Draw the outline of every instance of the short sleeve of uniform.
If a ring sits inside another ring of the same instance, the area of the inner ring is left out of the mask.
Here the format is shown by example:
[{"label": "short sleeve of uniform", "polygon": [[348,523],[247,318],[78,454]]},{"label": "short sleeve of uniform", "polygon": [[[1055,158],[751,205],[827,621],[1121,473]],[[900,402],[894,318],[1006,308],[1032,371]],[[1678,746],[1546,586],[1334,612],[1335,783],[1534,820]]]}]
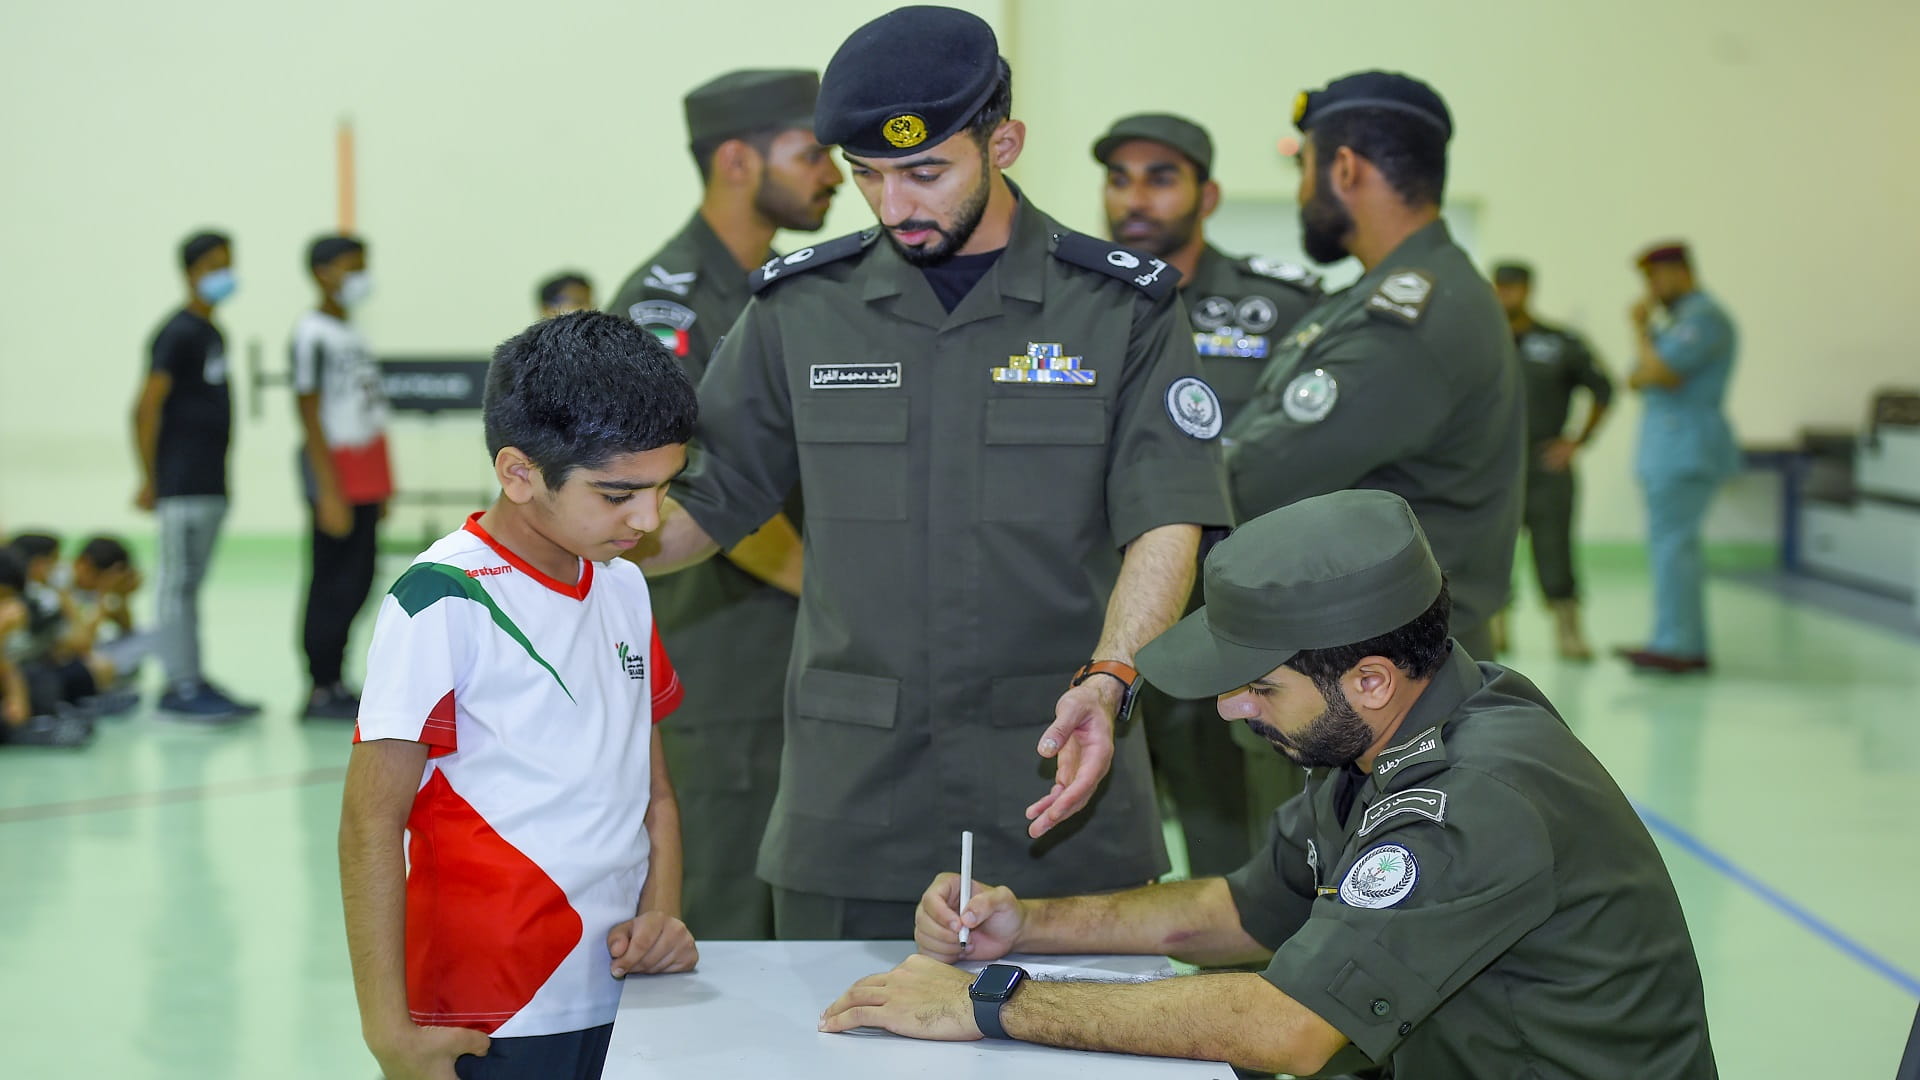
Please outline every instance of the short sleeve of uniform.
[{"label": "short sleeve of uniform", "polygon": [[458,749],[456,706],[471,666],[477,622],[486,615],[457,579],[466,577],[459,568],[436,563],[416,563],[401,576],[381,602],[370,649],[354,742],[390,739],[426,743],[435,758]]},{"label": "short sleeve of uniform", "polygon": [[[1369,319],[1369,325],[1331,341],[1322,352],[1308,356],[1277,385],[1265,386],[1231,431],[1226,463],[1236,511],[1243,521],[1306,498],[1348,488],[1380,466],[1410,457],[1430,445],[1447,418],[1452,395],[1429,349],[1409,330]],[[1324,410],[1289,412],[1284,399],[1294,379],[1315,369],[1323,370],[1334,400]]]},{"label": "short sleeve of uniform", "polygon": [[775,315],[756,297],[721,344],[699,386],[700,415],[689,469],[675,482],[673,496],[722,548],[730,548],[765,523],[779,508],[797,480],[798,465],[792,400],[783,369]]},{"label": "short sleeve of uniform", "polygon": [[172,320],[157,333],[150,345],[149,373],[164,374],[177,378],[186,373],[196,370],[198,365],[205,358],[193,356],[193,343],[192,336],[181,331],[179,320]]},{"label": "short sleeve of uniform", "polygon": [[1124,546],[1153,528],[1175,524],[1227,526],[1232,520],[1219,453],[1217,398],[1211,404],[1212,417],[1187,418],[1184,423],[1199,434],[1190,434],[1179,419],[1181,404],[1174,393],[1185,380],[1198,379],[1198,360],[1186,311],[1175,295],[1153,301],[1143,297],[1135,301],[1134,321],[1109,458],[1107,492],[1109,526],[1117,543]]},{"label": "short sleeve of uniform", "polygon": [[1597,406],[1610,405],[1613,393],[1612,379],[1600,367],[1587,342],[1577,335],[1569,334],[1567,340],[1572,353],[1572,370],[1576,381],[1590,391]]},{"label": "short sleeve of uniform", "polygon": [[1226,878],[1243,929],[1264,947],[1276,950],[1307,921],[1315,893],[1312,859],[1309,854],[1310,817],[1306,795],[1295,795],[1275,811],[1275,823],[1268,846]]},{"label": "short sleeve of uniform", "polygon": [[685,699],[684,686],[670,660],[656,624],[653,628],[650,649],[650,670],[653,674],[651,682],[651,707],[652,723],[657,724],[665,717],[678,709]]},{"label": "short sleeve of uniform", "polygon": [[1663,362],[1683,377],[1689,377],[1699,373],[1724,352],[1730,329],[1724,315],[1705,304],[1690,304],[1674,323],[1656,337],[1654,345]]},{"label": "short sleeve of uniform", "polygon": [[1411,814],[1363,839],[1354,865],[1373,873],[1355,873],[1343,862],[1332,885],[1349,886],[1361,902],[1386,906],[1354,906],[1341,894],[1316,900],[1303,926],[1276,953],[1263,977],[1337,1029],[1373,1061],[1380,1062],[1445,1000],[1551,915],[1555,904],[1552,848],[1542,820],[1523,795],[1493,778],[1457,768],[1449,772],[1444,824]]}]

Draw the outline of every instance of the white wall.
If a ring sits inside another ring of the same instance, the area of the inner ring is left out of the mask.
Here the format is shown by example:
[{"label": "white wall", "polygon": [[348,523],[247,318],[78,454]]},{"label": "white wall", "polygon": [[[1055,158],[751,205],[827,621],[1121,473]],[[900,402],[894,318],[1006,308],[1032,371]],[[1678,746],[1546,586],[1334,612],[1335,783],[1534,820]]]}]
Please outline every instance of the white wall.
[{"label": "white wall", "polygon": [[[259,337],[278,368],[291,318],[311,300],[300,257],[307,237],[333,224],[332,125],[350,113],[359,132],[360,214],[380,288],[363,323],[383,351],[484,351],[530,319],[532,282],[560,266],[583,266],[607,289],[681,222],[696,196],[677,100],[687,88],[730,66],[822,64],[849,30],[891,4],[861,0],[684,5],[585,2],[339,3],[309,9],[226,0],[162,6],[119,1],[90,6],[9,4],[0,36],[0,297],[0,522],[135,528],[126,417],[148,334],[181,292],[171,250],[188,229],[214,222],[235,232],[242,293],[222,313],[234,352]],[[1452,194],[1477,203],[1482,251],[1535,262],[1541,311],[1585,329],[1617,373],[1628,363],[1624,312],[1638,287],[1629,258],[1645,241],[1677,234],[1694,242],[1706,283],[1731,306],[1746,339],[1732,410],[1747,440],[1787,440],[1803,425],[1856,423],[1875,385],[1920,382],[1906,294],[1920,233],[1920,203],[1906,194],[1920,165],[1909,108],[1920,96],[1920,5],[1843,0],[1816,6],[1711,0],[1580,5],[1529,2],[1282,4],[1264,0],[1004,0],[967,5],[995,20],[1016,70],[1016,112],[1030,123],[1029,149],[1015,173],[1032,198],[1071,225],[1097,232],[1100,174],[1086,147],[1115,115],[1148,108],[1187,112],[1213,129],[1226,196],[1290,194],[1295,172],[1274,152],[1296,90],[1366,66],[1404,69],[1434,82],[1456,113]],[[235,458],[236,528],[287,532],[300,522],[290,477],[294,429],[284,391],[271,395],[265,420],[241,419]],[[1586,465],[1586,533],[1631,538],[1640,525],[1628,465],[1637,406],[1628,399]],[[828,223],[833,233],[865,225],[867,213],[849,186]],[[442,475],[442,462],[401,461],[402,476]],[[1752,509],[1726,516],[1734,533],[1764,528]]]}]

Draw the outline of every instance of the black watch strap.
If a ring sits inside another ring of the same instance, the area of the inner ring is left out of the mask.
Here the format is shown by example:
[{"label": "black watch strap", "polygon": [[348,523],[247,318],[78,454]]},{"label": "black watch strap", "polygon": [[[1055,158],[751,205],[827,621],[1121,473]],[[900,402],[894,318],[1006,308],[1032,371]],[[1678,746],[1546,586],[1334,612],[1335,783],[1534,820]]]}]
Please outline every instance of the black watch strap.
[{"label": "black watch strap", "polygon": [[1007,999],[989,1001],[975,998],[972,1002],[975,1023],[985,1037],[1005,1040],[1010,1038],[999,1020],[1000,1012]]},{"label": "black watch strap", "polygon": [[1000,1021],[1001,1010],[1027,978],[1027,971],[1015,965],[989,964],[976,978],[969,990],[975,1024],[986,1038],[1011,1039]]}]

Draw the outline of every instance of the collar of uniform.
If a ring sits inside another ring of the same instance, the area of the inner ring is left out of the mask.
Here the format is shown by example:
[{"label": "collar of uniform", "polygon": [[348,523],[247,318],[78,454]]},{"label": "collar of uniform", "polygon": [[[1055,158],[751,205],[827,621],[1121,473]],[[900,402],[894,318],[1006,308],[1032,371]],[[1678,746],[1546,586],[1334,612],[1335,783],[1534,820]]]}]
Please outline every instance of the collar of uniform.
[{"label": "collar of uniform", "polygon": [[1428,255],[1453,245],[1453,239],[1444,219],[1438,218],[1410,234],[1350,289],[1352,295],[1364,296],[1371,292],[1387,274],[1400,267],[1423,262]]},{"label": "collar of uniform", "polygon": [[1378,793],[1388,791],[1405,781],[1430,774],[1447,761],[1443,732],[1447,722],[1482,680],[1477,664],[1456,644],[1452,644],[1447,658],[1396,730],[1390,745],[1376,755],[1371,772],[1373,786]]},{"label": "collar of uniform", "polygon": [[746,296],[749,270],[744,270],[739,267],[733,255],[700,211],[696,210],[683,232],[696,250],[696,270],[701,276],[702,284],[724,294]]},{"label": "collar of uniform", "polygon": [[[1038,303],[1044,300],[1044,274],[1049,241],[1060,226],[1023,196],[1018,187],[1007,181],[1018,201],[1008,244],[982,285],[992,283],[1000,295]],[[908,262],[889,239],[878,254],[870,259],[861,299],[870,301],[901,295],[917,288],[925,291],[934,311],[940,314],[935,326],[947,321],[948,316],[933,297],[919,268]],[[954,313],[961,314],[970,306],[971,294]]]},{"label": "collar of uniform", "polygon": [[1179,288],[1183,294],[1191,294],[1189,290],[1198,290],[1216,268],[1232,262],[1231,258],[1209,243],[1204,243],[1195,264],[1194,271],[1190,277],[1183,277],[1179,283]]}]

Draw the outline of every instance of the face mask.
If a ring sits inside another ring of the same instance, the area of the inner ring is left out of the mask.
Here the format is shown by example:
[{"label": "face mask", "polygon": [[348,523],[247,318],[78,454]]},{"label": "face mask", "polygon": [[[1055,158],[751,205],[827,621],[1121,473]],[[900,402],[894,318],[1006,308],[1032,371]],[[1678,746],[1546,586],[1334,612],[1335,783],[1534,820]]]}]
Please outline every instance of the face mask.
[{"label": "face mask", "polygon": [[210,305],[219,303],[233,295],[237,288],[237,281],[232,270],[228,268],[221,268],[209,272],[201,276],[196,283],[195,288],[198,297],[204,302]]},{"label": "face mask", "polygon": [[336,298],[342,307],[351,309],[361,305],[371,294],[374,282],[366,271],[355,271],[345,275],[336,292]]}]

